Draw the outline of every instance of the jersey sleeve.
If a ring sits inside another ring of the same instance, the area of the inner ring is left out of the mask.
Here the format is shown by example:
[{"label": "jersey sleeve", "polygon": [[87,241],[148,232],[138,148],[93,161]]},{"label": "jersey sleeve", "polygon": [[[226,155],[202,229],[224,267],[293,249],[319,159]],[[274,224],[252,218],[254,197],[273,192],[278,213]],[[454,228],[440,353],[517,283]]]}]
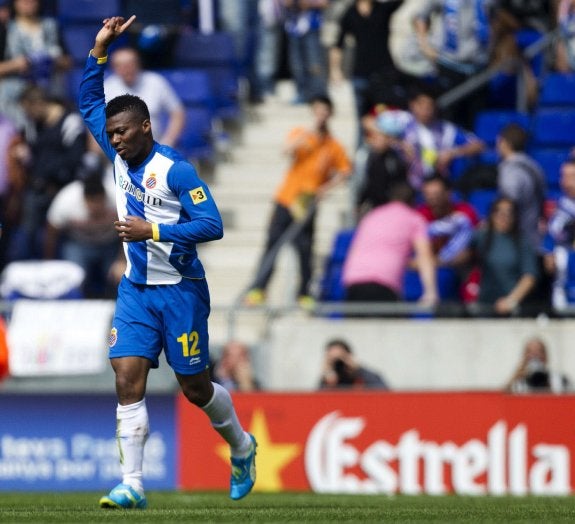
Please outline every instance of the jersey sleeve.
[{"label": "jersey sleeve", "polygon": [[106,60],[95,58],[90,54],[87,60],[80,86],[79,93],[79,109],[86,125],[108,158],[113,162],[116,154],[106,134],[105,99],[103,83],[103,79]]},{"label": "jersey sleeve", "polygon": [[156,241],[165,242],[188,243],[198,243],[212,241],[223,237],[223,225],[221,216],[207,185],[200,179],[194,167],[186,161],[180,161],[173,165],[168,174],[168,186],[178,197],[183,209],[183,218],[178,224],[158,224]]}]

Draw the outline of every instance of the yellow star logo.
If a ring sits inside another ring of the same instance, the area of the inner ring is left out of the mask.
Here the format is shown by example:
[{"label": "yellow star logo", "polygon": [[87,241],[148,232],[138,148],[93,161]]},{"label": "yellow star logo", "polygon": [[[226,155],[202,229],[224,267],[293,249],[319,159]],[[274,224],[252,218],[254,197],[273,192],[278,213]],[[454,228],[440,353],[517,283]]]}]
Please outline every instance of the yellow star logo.
[{"label": "yellow star logo", "polygon": [[[280,444],[271,442],[266,419],[263,410],[258,409],[253,412],[251,424],[249,431],[254,435],[258,443],[257,454],[257,475],[254,490],[270,492],[276,492],[282,490],[283,486],[280,474],[283,468],[296,458],[301,452],[301,445],[290,443],[286,443]],[[216,451],[219,457],[223,459],[226,463],[229,463],[229,447],[226,443],[218,444]]]}]

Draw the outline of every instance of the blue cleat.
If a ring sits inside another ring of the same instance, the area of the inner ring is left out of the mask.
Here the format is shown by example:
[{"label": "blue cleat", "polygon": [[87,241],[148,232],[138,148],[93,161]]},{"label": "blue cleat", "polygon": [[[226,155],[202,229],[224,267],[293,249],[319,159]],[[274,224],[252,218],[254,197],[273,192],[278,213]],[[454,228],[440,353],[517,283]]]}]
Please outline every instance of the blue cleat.
[{"label": "blue cleat", "polygon": [[249,494],[253,487],[256,479],[256,473],[255,460],[257,444],[255,437],[249,433],[252,443],[251,450],[248,456],[244,458],[231,457],[232,471],[230,485],[230,497],[234,500],[238,500]]},{"label": "blue cleat", "polygon": [[145,509],[147,506],[147,501],[145,495],[141,495],[130,486],[122,483],[115,486],[107,496],[104,496],[100,499],[99,504],[101,508],[110,509]]}]

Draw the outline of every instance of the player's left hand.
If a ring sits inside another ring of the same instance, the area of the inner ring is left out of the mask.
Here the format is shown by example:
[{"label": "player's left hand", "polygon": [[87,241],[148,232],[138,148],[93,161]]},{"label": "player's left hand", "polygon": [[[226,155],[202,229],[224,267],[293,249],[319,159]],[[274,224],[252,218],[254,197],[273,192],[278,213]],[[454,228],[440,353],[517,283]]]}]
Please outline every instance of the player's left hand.
[{"label": "player's left hand", "polygon": [[139,217],[127,215],[124,221],[118,221],[114,222],[114,226],[120,238],[124,242],[135,242],[148,240],[153,238],[152,224]]}]

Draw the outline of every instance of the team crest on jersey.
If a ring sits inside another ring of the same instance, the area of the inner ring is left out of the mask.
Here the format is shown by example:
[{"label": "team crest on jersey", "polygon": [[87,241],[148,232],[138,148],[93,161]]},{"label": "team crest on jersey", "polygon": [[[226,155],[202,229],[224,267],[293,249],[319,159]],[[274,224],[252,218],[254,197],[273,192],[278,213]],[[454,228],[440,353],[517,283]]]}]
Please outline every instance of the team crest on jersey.
[{"label": "team crest on jersey", "polygon": [[156,185],[157,182],[155,173],[151,173],[147,179],[146,178],[145,184],[146,188],[151,189],[153,189]]},{"label": "team crest on jersey", "polygon": [[109,347],[114,347],[117,341],[117,329],[114,327],[113,327],[110,332],[109,336],[108,337],[108,343]]},{"label": "team crest on jersey", "polygon": [[204,189],[200,186],[190,191],[189,193],[192,199],[192,201],[194,205],[199,204],[205,201],[207,201],[208,198],[206,194]]}]

